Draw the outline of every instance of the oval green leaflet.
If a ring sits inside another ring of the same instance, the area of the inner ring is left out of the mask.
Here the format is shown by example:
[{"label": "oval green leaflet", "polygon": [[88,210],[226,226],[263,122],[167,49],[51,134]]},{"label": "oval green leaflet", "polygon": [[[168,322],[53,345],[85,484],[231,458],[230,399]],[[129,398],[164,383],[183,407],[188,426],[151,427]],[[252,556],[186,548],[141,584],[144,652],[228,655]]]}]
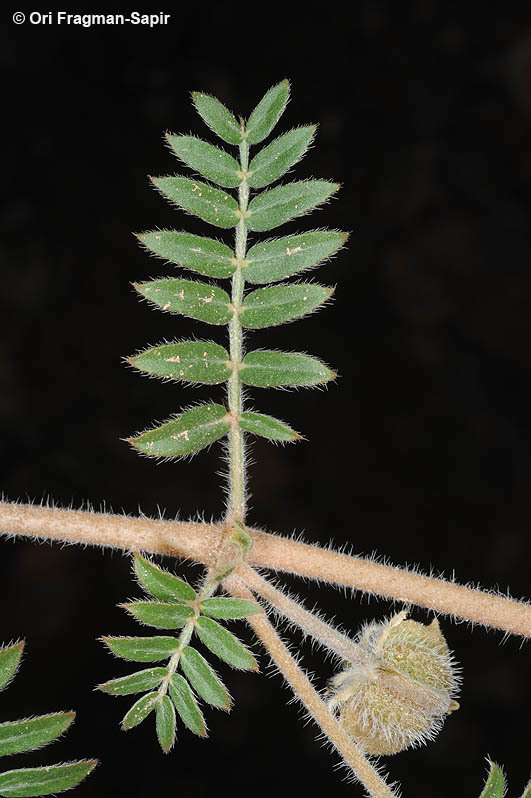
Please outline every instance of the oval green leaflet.
[{"label": "oval green leaflet", "polygon": [[161,636],[153,636],[151,637],[101,637],[102,641],[114,655],[126,660],[138,662],[154,662],[169,658],[174,654],[178,647],[178,641],[175,637]]},{"label": "oval green leaflet", "polygon": [[252,160],[249,166],[250,177],[248,179],[249,186],[256,189],[264,187],[275,181],[291,168],[306,152],[315,134],[316,125],[297,128],[282,135],[260,151]]},{"label": "oval green leaflet", "polygon": [[297,217],[322,204],[335,192],[341,187],[339,185],[322,180],[312,180],[292,183],[274,188],[257,195],[249,204],[247,224],[251,231],[268,231],[292,219]]},{"label": "oval green leaflet", "polygon": [[208,127],[226,142],[237,146],[242,141],[241,128],[233,114],[216,98],[202,92],[193,91],[192,94],[193,102],[197,110]]},{"label": "oval green leaflet", "polygon": [[166,695],[162,695],[159,699],[156,708],[156,730],[158,739],[162,749],[166,753],[171,749],[175,742],[176,722],[175,708],[170,698]]},{"label": "oval green leaflet", "polygon": [[144,454],[156,457],[178,457],[199,451],[227,434],[230,428],[228,413],[224,406],[216,404],[204,404],[191,409],[153,429],[151,429],[127,441]]},{"label": "oval green leaflet", "polygon": [[111,695],[125,695],[148,691],[158,687],[168,674],[168,670],[164,667],[154,667],[145,670],[139,671],[129,675],[111,680],[97,686],[98,689]]},{"label": "oval green leaflet", "polygon": [[252,655],[235,636],[226,629],[211,618],[200,616],[196,622],[195,631],[203,643],[215,654],[233,667],[241,669],[254,670],[258,670],[258,666],[255,659]]},{"label": "oval green leaflet", "polygon": [[25,642],[21,641],[12,645],[0,648],[0,689],[5,688],[14,676],[20,664]]},{"label": "oval green leaflet", "polygon": [[75,712],[62,712],[10,722],[0,723],[0,756],[4,756],[34,750],[54,740],[66,731],[73,721],[75,716]]},{"label": "oval green leaflet", "polygon": [[202,321],[217,325],[226,324],[234,314],[230,304],[230,296],[223,290],[210,284],[173,278],[166,278],[142,283],[135,283],[134,286],[136,291],[162,310],[181,314]]},{"label": "oval green leaflet", "polygon": [[234,253],[228,246],[214,239],[170,230],[159,230],[136,235],[138,240],[153,253],[171,262],[197,272],[205,276],[216,278],[226,278],[232,276],[236,269],[234,262]]},{"label": "oval green leaflet", "polygon": [[187,681],[180,674],[174,673],[171,678],[168,685],[169,694],[179,715],[186,726],[194,733],[202,737],[206,737],[206,728],[203,716],[191,689]]},{"label": "oval green leaflet", "polygon": [[148,558],[140,554],[136,553],[133,560],[134,571],[139,583],[150,595],[159,600],[165,602],[174,602],[193,601],[196,597],[196,593],[188,583],[158,566]]},{"label": "oval green leaflet", "polygon": [[345,244],[348,234],[332,230],[317,230],[297,235],[258,243],[251,247],[247,253],[244,275],[246,281],[257,284],[277,282],[318,264],[330,257],[341,247]]},{"label": "oval green leaflet", "polygon": [[165,344],[145,350],[127,359],[132,366],[146,373],[172,379],[209,384],[218,384],[224,382],[230,377],[232,370],[228,352],[222,347],[211,342],[193,341],[187,341],[169,344]]},{"label": "oval green leaflet", "polygon": [[190,646],[186,646],[183,650],[179,663],[181,668],[194,690],[208,703],[221,709],[230,711],[230,698],[224,686],[214,671],[202,655],[194,648]]},{"label": "oval green leaflet", "polygon": [[254,350],[245,356],[240,369],[240,377],[244,384],[260,387],[309,386],[327,382],[335,378],[335,374],[330,369],[317,359],[304,354],[296,353],[287,353],[268,350]]},{"label": "oval green leaflet", "polygon": [[123,730],[126,731],[138,725],[145,720],[155,707],[158,700],[158,692],[151,692],[139,698],[133,705],[123,718],[122,725]]},{"label": "oval green leaflet", "polygon": [[89,775],[99,762],[95,760],[81,760],[73,763],[52,765],[36,768],[23,768],[0,773],[0,796],[7,798],[27,798],[31,796],[42,796],[56,793],[73,788]]},{"label": "oval green leaflet", "polygon": [[248,411],[244,411],[240,416],[238,422],[241,428],[246,431],[273,441],[280,441],[287,442],[299,440],[303,437],[284,423],[270,416]]},{"label": "oval green leaflet", "polygon": [[138,601],[120,605],[142,623],[153,627],[167,629],[175,629],[183,626],[195,616],[194,608],[186,604],[180,604],[156,602],[147,602]]},{"label": "oval green leaflet", "polygon": [[237,226],[240,216],[240,212],[237,204],[233,197],[220,189],[211,187],[201,182],[179,177],[158,177],[152,179],[153,184],[157,187],[162,194],[185,210],[209,223],[222,228],[231,228]]},{"label": "oval green leaflet", "polygon": [[284,80],[271,88],[260,101],[251,114],[245,126],[246,134],[246,139],[249,145],[257,144],[268,136],[277,123],[285,108],[289,97],[290,87],[288,80]]},{"label": "oval green leaflet", "polygon": [[168,134],[166,138],[173,151],[181,161],[211,181],[223,187],[234,188],[240,185],[243,177],[238,163],[233,157],[224,151],[206,142],[192,136],[177,136]]},{"label": "oval green leaflet", "polygon": [[314,311],[331,297],[333,292],[332,288],[311,283],[300,283],[262,288],[246,295],[239,314],[239,318],[242,325],[247,328],[256,329],[282,324],[302,317]]}]

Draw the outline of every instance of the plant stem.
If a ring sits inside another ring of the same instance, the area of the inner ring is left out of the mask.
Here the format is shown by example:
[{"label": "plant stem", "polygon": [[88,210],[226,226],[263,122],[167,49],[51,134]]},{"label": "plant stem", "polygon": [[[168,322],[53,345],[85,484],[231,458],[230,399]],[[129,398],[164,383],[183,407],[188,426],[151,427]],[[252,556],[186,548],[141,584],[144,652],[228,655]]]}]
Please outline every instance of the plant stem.
[{"label": "plant stem", "polygon": [[[258,613],[246,619],[278,668],[298,697],[324,733],[340,754],[347,765],[373,798],[396,798],[396,794],[390,789],[377,771],[346,732],[336,718],[328,709],[306,675],[299,666],[265,614]],[[252,600],[252,594],[237,577],[231,576],[225,583],[226,588],[235,596]]]},{"label": "plant stem", "polygon": [[[247,228],[245,216],[247,210],[249,191],[246,177],[244,177],[239,188],[239,200],[240,220],[236,228],[235,254],[237,265],[232,280],[232,297],[233,315],[229,324],[230,353],[233,369],[228,382],[228,404],[232,422],[229,434],[229,497],[227,521],[237,520],[243,523],[245,516],[246,476],[245,471],[245,457],[243,432],[239,425],[239,418],[243,409],[241,382],[239,375],[239,370],[243,355],[243,340],[242,329],[239,319],[239,313],[243,298],[244,282],[241,265],[246,256]],[[240,170],[246,175],[248,164],[248,145],[244,140],[240,145]]]},{"label": "plant stem", "polygon": [[364,663],[366,659],[358,646],[348,635],[344,634],[313,613],[305,609],[301,601],[294,600],[257,573],[254,569],[244,563],[238,570],[238,575],[241,579],[251,590],[264,599],[282,615],[312,637],[323,646],[333,652],[342,659],[354,663]]},{"label": "plant stem", "polygon": [[[246,527],[253,539],[253,547],[248,558],[249,564],[281,571],[336,585],[343,586],[430,609],[507,632],[531,638],[531,604],[492,592],[471,588],[397,567],[377,563],[373,561],[332,551]],[[98,545],[130,551],[141,551],[177,556],[211,567],[216,565],[227,529],[227,523],[200,523],[158,520],[20,504],[15,502],[0,502],[0,530],[2,534],[86,545]]]}]

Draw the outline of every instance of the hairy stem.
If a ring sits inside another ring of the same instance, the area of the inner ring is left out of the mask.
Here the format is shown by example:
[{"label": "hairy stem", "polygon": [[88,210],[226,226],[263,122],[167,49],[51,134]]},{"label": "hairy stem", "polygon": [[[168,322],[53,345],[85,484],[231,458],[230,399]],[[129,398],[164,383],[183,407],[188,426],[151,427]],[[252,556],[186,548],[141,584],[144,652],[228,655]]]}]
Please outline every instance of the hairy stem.
[{"label": "hairy stem", "polygon": [[[258,613],[246,619],[272,659],[295,693],[324,733],[340,754],[346,764],[373,798],[395,798],[395,795],[359,748],[348,735],[336,718],[328,709],[306,675],[299,666],[265,614]],[[242,598],[253,599],[252,594],[237,577],[232,576],[225,583],[225,587],[234,595]]]},{"label": "hairy stem", "polygon": [[281,614],[299,627],[323,646],[336,654],[344,660],[355,663],[363,663],[365,659],[361,654],[359,646],[353,642],[351,638],[337,630],[330,624],[322,620],[313,613],[305,609],[301,602],[292,599],[261,576],[251,567],[244,564],[238,570],[238,575],[241,579],[254,593],[263,598]]},{"label": "hairy stem", "polygon": [[[243,409],[241,382],[239,374],[240,365],[243,358],[243,340],[242,329],[239,319],[239,313],[243,299],[244,283],[242,266],[246,253],[247,231],[246,219],[249,191],[246,176],[239,187],[239,200],[240,220],[236,228],[235,254],[237,265],[232,280],[232,297],[233,315],[229,324],[230,353],[233,370],[228,382],[228,404],[232,422],[229,434],[229,499],[227,521],[235,520],[243,522],[245,517],[245,501],[246,489],[245,458],[243,432],[239,425],[239,417]],[[242,173],[246,174],[248,163],[248,145],[244,140],[240,145],[240,165]]]},{"label": "hairy stem", "polygon": [[[463,586],[396,567],[378,564],[370,560],[339,553],[272,534],[247,528],[253,539],[253,546],[248,556],[248,563],[358,590],[415,605],[526,637],[531,638],[531,604],[501,595]],[[156,520],[82,511],[0,502],[0,529],[4,534],[88,545],[101,545],[131,551],[135,550],[183,557],[211,567],[216,565],[227,528],[225,523],[198,523]]]}]

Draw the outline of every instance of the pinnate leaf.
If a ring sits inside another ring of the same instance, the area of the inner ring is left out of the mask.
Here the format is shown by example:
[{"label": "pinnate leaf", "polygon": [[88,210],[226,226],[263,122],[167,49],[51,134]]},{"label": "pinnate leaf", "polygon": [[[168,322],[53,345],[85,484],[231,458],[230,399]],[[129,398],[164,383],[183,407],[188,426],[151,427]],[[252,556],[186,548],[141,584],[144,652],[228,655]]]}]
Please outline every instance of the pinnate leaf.
[{"label": "pinnate leaf", "polygon": [[14,676],[19,666],[25,642],[22,641],[6,647],[0,648],[0,689],[5,688]]},{"label": "pinnate leaf", "polygon": [[255,602],[229,597],[214,597],[206,599],[201,602],[201,611],[203,614],[213,618],[228,619],[234,619],[243,618],[256,613],[262,611],[260,605]]},{"label": "pinnate leaf", "polygon": [[158,703],[156,711],[156,726],[157,736],[162,749],[166,753],[171,749],[175,742],[176,722],[175,708],[171,700],[167,695],[163,695]]},{"label": "pinnate leaf", "polygon": [[152,252],[170,261],[209,277],[218,278],[226,278],[231,276],[237,267],[232,263],[234,254],[228,246],[217,240],[175,231],[168,230],[166,231],[156,231],[139,234],[137,238]]},{"label": "pinnate leaf", "polygon": [[158,687],[162,681],[168,674],[167,668],[161,667],[156,667],[136,672],[127,676],[111,680],[97,686],[97,689],[111,695],[125,695],[148,691]]},{"label": "pinnate leaf", "polygon": [[258,666],[255,659],[252,655],[235,636],[222,626],[212,619],[207,617],[202,616],[197,619],[195,631],[203,643],[215,654],[233,667],[240,669],[253,670],[258,670]]},{"label": "pinnate leaf", "polygon": [[193,102],[197,110],[209,128],[221,138],[228,143],[236,145],[240,143],[242,139],[240,126],[232,113],[217,99],[207,94],[200,92],[192,92]]},{"label": "pinnate leaf", "polygon": [[167,135],[166,137],[175,154],[187,165],[211,181],[223,187],[232,188],[239,186],[242,180],[242,176],[238,162],[230,155],[224,151],[204,141],[192,136],[183,136]]},{"label": "pinnate leaf", "polygon": [[270,416],[253,412],[245,411],[240,415],[239,422],[240,427],[248,432],[255,434],[270,440],[279,441],[293,441],[301,439],[302,436],[296,432],[284,423]]},{"label": "pinnate leaf", "polygon": [[315,358],[299,353],[286,353],[267,350],[257,350],[248,353],[244,359],[240,371],[241,381],[245,384],[260,387],[308,386],[326,382],[335,378],[335,374],[321,362]]},{"label": "pinnate leaf", "polygon": [[75,716],[75,712],[62,712],[10,722],[0,724],[0,756],[4,756],[33,750],[47,744],[64,733],[73,721]]},{"label": "pinnate leaf", "polygon": [[219,189],[211,187],[201,182],[179,177],[159,177],[152,179],[153,184],[158,188],[160,192],[183,209],[209,223],[222,228],[231,228],[237,225],[240,217],[240,213],[236,202],[232,196]]},{"label": "pinnate leaf", "polygon": [[230,698],[224,686],[211,667],[205,659],[197,650],[190,646],[186,646],[183,650],[179,663],[186,677],[191,685],[201,698],[211,705],[229,711],[230,709]]},{"label": "pinnate leaf", "polygon": [[218,325],[228,323],[234,312],[229,307],[230,297],[224,290],[206,283],[170,278],[166,278],[133,285],[138,293],[163,310],[184,315],[202,321]]},{"label": "pinnate leaf", "polygon": [[158,566],[149,559],[139,554],[135,554],[133,563],[136,576],[142,587],[153,597],[165,602],[173,602],[192,601],[196,598],[196,593],[188,583]]},{"label": "pinnate leaf", "polygon": [[217,404],[204,404],[190,409],[173,419],[128,441],[132,445],[143,453],[155,457],[179,457],[201,450],[225,435],[230,427],[226,408]]},{"label": "pinnate leaf", "polygon": [[173,674],[168,685],[169,693],[176,709],[184,724],[194,733],[202,737],[206,737],[206,729],[204,719],[194,696],[187,681],[179,674]]},{"label": "pinnate leaf", "polygon": [[346,242],[348,235],[334,230],[309,231],[308,233],[258,243],[250,248],[246,256],[247,265],[244,272],[245,280],[252,283],[261,284],[279,281],[318,264],[332,255]]},{"label": "pinnate leaf", "polygon": [[339,185],[323,180],[313,180],[292,183],[274,188],[257,195],[250,203],[248,210],[249,216],[247,220],[248,228],[253,231],[267,231],[303,214],[323,203],[335,192],[339,189]]},{"label": "pinnate leaf", "polygon": [[265,95],[252,112],[246,124],[247,141],[249,145],[257,144],[268,136],[277,123],[286,106],[289,96],[290,89],[288,80],[284,80],[271,88]]},{"label": "pinnate leaf", "polygon": [[138,662],[151,662],[163,660],[171,656],[178,649],[178,641],[175,637],[161,636],[155,636],[151,637],[102,637],[101,639],[110,650],[116,656],[126,660]]},{"label": "pinnate leaf", "polygon": [[170,344],[166,344],[151,348],[129,358],[128,362],[133,366],[146,373],[174,379],[209,384],[216,384],[226,381],[231,376],[230,356],[224,348],[215,343],[196,341],[188,341]]},{"label": "pinnate leaf", "polygon": [[242,325],[247,328],[258,329],[281,324],[304,316],[312,312],[326,301],[331,296],[333,289],[313,283],[302,283],[278,286],[274,286],[258,289],[245,297],[240,313],[239,318]]},{"label": "pinnate leaf", "polygon": [[8,771],[0,774],[0,796],[7,798],[29,798],[33,796],[41,796],[58,793],[76,786],[92,771],[97,764],[97,760],[82,760],[70,763],[54,765],[37,768],[27,768]]},{"label": "pinnate leaf", "polygon": [[194,608],[185,604],[179,604],[155,602],[132,602],[120,605],[127,611],[143,624],[149,625],[157,628],[170,629],[174,629],[184,626],[188,621],[194,617]]},{"label": "pinnate leaf", "polygon": [[158,692],[152,692],[140,697],[126,714],[122,722],[122,727],[124,731],[126,731],[138,725],[146,719],[156,705],[158,698]]},{"label": "pinnate leaf", "polygon": [[501,768],[496,763],[489,761],[489,772],[485,786],[481,794],[480,798],[503,798],[505,785],[505,779]]},{"label": "pinnate leaf", "polygon": [[281,136],[260,151],[252,160],[249,166],[250,176],[248,180],[249,186],[255,189],[265,187],[279,178],[301,159],[308,148],[315,134],[316,126],[301,127],[290,131]]}]

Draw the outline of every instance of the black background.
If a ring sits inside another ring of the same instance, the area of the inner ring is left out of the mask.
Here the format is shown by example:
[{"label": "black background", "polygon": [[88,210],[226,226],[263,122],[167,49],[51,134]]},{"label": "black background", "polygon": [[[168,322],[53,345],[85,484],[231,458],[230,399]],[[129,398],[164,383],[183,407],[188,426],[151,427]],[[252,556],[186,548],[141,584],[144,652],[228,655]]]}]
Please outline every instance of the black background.
[{"label": "black background", "polygon": [[[531,20],[528,3],[366,2],[342,11],[331,6],[301,15],[267,7],[165,8],[173,16],[166,28],[15,26],[7,12],[2,22],[5,210],[2,218],[1,485],[8,499],[52,499],[61,506],[106,503],[118,512],[215,517],[223,513],[219,444],[187,463],[159,464],[137,456],[120,440],[196,400],[222,396],[221,388],[190,388],[151,381],[124,367],[121,358],[151,343],[194,335],[223,340],[223,332],[177,316],[156,313],[136,301],[130,282],[173,273],[170,267],[143,254],[130,232],[169,226],[210,235],[208,226],[171,208],[150,187],[145,176],[183,171],[160,140],[165,130],[213,138],[192,108],[188,93],[195,88],[216,95],[237,113],[247,115],[269,86],[287,76],[292,80],[292,99],[277,129],[318,121],[318,139],[293,176],[329,178],[344,184],[337,198],[313,216],[285,226],[284,233],[328,225],[353,232],[347,249],[311,277],[337,286],[335,304],[310,319],[249,336],[248,344],[313,352],[338,369],[341,378],[325,391],[252,391],[254,407],[287,420],[310,440],[284,449],[258,440],[252,447],[250,522],[317,541],[418,566],[521,596],[529,593],[530,339]],[[131,582],[129,560],[119,553],[3,540],[0,564],[2,592],[0,640],[27,638],[27,654],[22,671],[1,700],[2,719],[76,707],[78,722],[62,743],[12,762],[28,765],[95,755],[104,762],[77,794],[145,796],[166,788],[200,798],[234,780],[234,789],[256,794],[362,794],[333,769],[337,759],[317,742],[314,724],[306,723],[277,674],[270,679],[222,670],[236,701],[232,716],[206,711],[212,737],[206,743],[181,730],[175,751],[165,757],[158,751],[151,720],[125,736],[118,725],[130,702],[91,692],[94,684],[128,671],[96,642],[98,634],[136,634],[139,629],[115,604],[139,593]],[[408,797],[480,794],[487,754],[505,765],[516,797],[529,775],[526,703],[529,699],[529,657],[519,640],[443,620],[443,629],[465,672],[461,710],[449,719],[436,744],[384,761]],[[288,584],[353,631],[364,621],[391,613],[393,605],[293,581]],[[331,674],[329,662],[291,636],[322,688]],[[414,618],[427,621],[430,613],[414,610]]]}]

